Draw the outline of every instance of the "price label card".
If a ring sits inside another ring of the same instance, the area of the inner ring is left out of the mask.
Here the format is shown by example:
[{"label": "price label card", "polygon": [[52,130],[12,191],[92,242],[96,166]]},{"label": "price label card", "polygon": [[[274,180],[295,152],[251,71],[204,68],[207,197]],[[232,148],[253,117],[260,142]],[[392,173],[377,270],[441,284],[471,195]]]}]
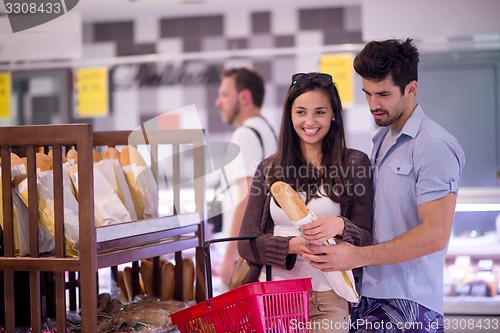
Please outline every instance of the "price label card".
[{"label": "price label card", "polygon": [[353,90],[354,92],[353,81],[353,56],[348,53],[335,54],[325,55],[320,58],[320,72],[331,74],[338,89],[342,104],[354,103]]},{"label": "price label card", "polygon": [[98,117],[107,116],[109,112],[109,96],[108,73],[108,69],[104,67],[100,68],[91,68],[79,69],[75,71],[75,103],[76,113],[78,117]]},{"label": "price label card", "polygon": [[9,73],[0,73],[0,117],[10,118],[10,115],[11,85],[11,74]]}]

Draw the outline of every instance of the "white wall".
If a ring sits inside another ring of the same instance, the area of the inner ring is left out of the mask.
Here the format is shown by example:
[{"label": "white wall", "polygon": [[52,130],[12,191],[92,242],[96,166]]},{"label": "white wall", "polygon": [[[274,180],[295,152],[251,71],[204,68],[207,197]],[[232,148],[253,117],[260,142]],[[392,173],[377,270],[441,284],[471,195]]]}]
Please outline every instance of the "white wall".
[{"label": "white wall", "polygon": [[81,57],[82,53],[82,22],[80,13],[71,11],[51,21],[27,30],[13,33],[7,16],[0,17],[0,62],[5,61],[22,61],[65,59],[73,59]]},{"label": "white wall", "polygon": [[364,41],[392,38],[404,38],[411,37],[415,39],[432,39],[444,37],[460,37],[478,35],[500,34],[500,1],[496,0],[420,0],[416,1],[394,0],[362,0],[361,4],[363,25],[362,29]]}]

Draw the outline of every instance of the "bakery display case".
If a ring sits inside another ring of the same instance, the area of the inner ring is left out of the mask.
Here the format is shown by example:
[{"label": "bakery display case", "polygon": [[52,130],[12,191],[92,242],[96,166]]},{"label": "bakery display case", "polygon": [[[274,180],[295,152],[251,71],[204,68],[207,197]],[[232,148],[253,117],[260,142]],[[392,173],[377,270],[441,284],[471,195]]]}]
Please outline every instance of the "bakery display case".
[{"label": "bakery display case", "polygon": [[444,283],[445,299],[444,303],[445,321],[445,331],[450,332],[474,332],[479,331],[496,332],[500,331],[500,188],[462,188],[459,193],[457,204],[444,272]]},{"label": "bakery display case", "polygon": [[[203,130],[147,130],[108,132],[93,132],[90,124],[71,124],[3,127],[0,132],[1,162],[1,221],[0,282],[2,286],[0,316],[7,332],[15,332],[20,313],[18,305],[24,305],[32,332],[42,332],[42,323],[49,313],[56,319],[58,333],[67,331],[67,310],[75,307],[81,315],[81,332],[98,332],[97,323],[98,270],[153,257],[155,290],[158,295],[160,279],[159,256],[174,253],[176,264],[176,291],[182,292],[182,273],[183,251],[194,251],[195,265],[195,297],[198,302],[206,298],[203,252],[205,222],[204,213],[204,142]],[[164,216],[144,214],[151,201],[158,201],[159,189],[143,202],[140,218],[109,222],[109,213],[117,208],[107,205],[102,213],[106,218],[99,222],[95,208],[102,205],[95,188],[100,188],[94,162],[94,151],[108,147],[136,147],[147,152],[150,164],[141,168],[136,179],[138,187],[148,173],[157,180],[163,179],[171,193],[171,213]],[[14,183],[16,176],[11,162],[14,152],[26,159],[26,169],[21,180],[27,184],[22,194],[26,193],[26,223],[21,224],[20,211],[14,208],[20,192]],[[43,185],[52,188],[50,200],[46,198],[41,185],[39,149],[50,151],[53,167],[50,171],[51,181]],[[74,197],[67,190],[68,174],[64,168],[63,158],[72,147],[78,152],[77,174],[72,174]],[[191,211],[181,208],[181,189],[187,182],[194,202]],[[134,272],[134,295],[138,293],[138,270]],[[186,152],[187,160],[180,160],[181,152]],[[50,252],[43,250],[45,245],[52,245]]]}]

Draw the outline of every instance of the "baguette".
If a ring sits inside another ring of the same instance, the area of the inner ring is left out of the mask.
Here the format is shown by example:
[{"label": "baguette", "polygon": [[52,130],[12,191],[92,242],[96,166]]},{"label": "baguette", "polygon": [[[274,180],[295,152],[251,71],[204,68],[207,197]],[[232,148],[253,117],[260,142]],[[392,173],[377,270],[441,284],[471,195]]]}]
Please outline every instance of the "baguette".
[{"label": "baguette", "polygon": [[124,272],[120,270],[117,273],[117,284],[120,291],[122,300],[126,302],[130,300],[129,299],[127,290],[124,277]]},{"label": "baguette", "polygon": [[193,300],[194,298],[194,271],[195,269],[193,260],[189,258],[184,258],[183,261],[183,300],[186,301]]},{"label": "baguette", "polygon": [[161,274],[161,286],[160,291],[161,295],[161,300],[169,300],[173,299],[174,292],[175,286],[175,268],[173,263],[167,261],[162,265]]},{"label": "baguette", "polygon": [[78,173],[78,164],[74,164],[68,168],[68,172],[70,176],[73,176]]},{"label": "baguette", "polygon": [[129,149],[129,146],[124,146],[122,149],[120,156],[120,164],[123,168],[123,166],[127,166],[131,164]]},{"label": "baguette", "polygon": [[140,274],[143,282],[143,286],[145,294],[149,296],[153,296],[154,295],[153,262],[149,260],[142,260],[141,263],[140,270]]},{"label": "baguette", "polygon": [[102,160],[102,156],[99,151],[94,148],[92,152],[93,154],[93,162],[98,162]]},{"label": "baguette", "polygon": [[77,151],[73,148],[72,148],[68,150],[66,154],[66,159],[75,164],[78,163],[78,156]]},{"label": "baguette", "polygon": [[[66,154],[66,159],[70,161],[74,164],[77,164],[78,162],[78,154],[76,150],[77,149],[72,148],[68,150]],[[94,148],[92,151],[93,157],[93,162],[99,162],[101,159],[102,161],[102,156],[99,151]]]},{"label": "baguette", "polygon": [[309,214],[309,210],[304,203],[298,194],[290,185],[286,183],[281,181],[277,181],[271,185],[270,190],[274,198],[281,207],[288,217],[293,221],[298,221],[304,218]]},{"label": "baguette", "polygon": [[113,159],[120,160],[120,153],[116,148],[112,147],[108,147],[104,152],[102,156],[103,159]]},{"label": "baguette", "polygon": [[[50,149],[47,154],[48,157],[52,160],[53,160],[53,149]],[[62,158],[62,163],[65,163],[66,161],[66,156],[63,155]]]},{"label": "baguette", "polygon": [[[52,168],[52,158],[42,152],[37,152],[36,155],[36,166],[42,171],[51,170]],[[23,164],[27,167],[27,158],[25,157],[21,158],[17,155],[15,153],[11,153],[11,167],[12,167]]]},{"label": "baguette", "polygon": [[40,171],[44,171],[51,170],[52,168],[52,159],[48,157],[45,153],[39,152],[37,152],[36,155],[36,164],[38,169],[40,169]]},{"label": "baguette", "polygon": [[[123,271],[124,275],[124,279],[126,290],[127,290],[128,300],[132,302],[134,294],[133,296],[132,275],[132,269],[130,266],[126,266]],[[139,294],[143,294],[143,291],[140,287]]]},{"label": "baguette", "polygon": [[162,267],[163,269],[163,267],[168,261],[168,260],[162,257],[160,257],[160,271]]},{"label": "baguette", "polygon": [[120,157],[120,163],[122,167],[128,165],[135,164],[139,166],[146,167],[147,165],[142,156],[139,152],[134,146],[128,145],[124,146],[121,152]]},{"label": "baguette", "polygon": [[27,157],[22,157],[21,159],[26,169],[28,168],[27,165]]},{"label": "baguette", "polygon": [[[271,185],[270,191],[275,199],[289,218],[293,221],[300,221],[310,214],[309,210],[304,203],[298,194],[289,184],[279,181],[277,181]],[[359,296],[355,289],[352,272],[341,271],[339,272],[327,272],[326,275],[335,292],[342,297],[351,302],[358,302]],[[325,245],[331,245],[336,243],[332,238],[332,241],[328,240]],[[340,279],[335,279],[337,273],[340,273]]]},{"label": "baguette", "polygon": [[11,167],[17,166],[18,165],[23,164],[23,160],[17,155],[15,153],[11,153]]}]

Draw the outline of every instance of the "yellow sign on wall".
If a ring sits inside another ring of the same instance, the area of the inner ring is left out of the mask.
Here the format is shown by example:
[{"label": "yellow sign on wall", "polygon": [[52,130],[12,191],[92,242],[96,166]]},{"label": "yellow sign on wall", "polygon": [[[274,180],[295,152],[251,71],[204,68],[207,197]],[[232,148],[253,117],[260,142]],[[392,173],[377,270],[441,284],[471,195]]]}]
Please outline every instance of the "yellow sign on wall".
[{"label": "yellow sign on wall", "polygon": [[96,68],[91,68],[79,69],[75,71],[75,91],[76,113],[78,117],[96,117],[107,116],[109,112],[109,94],[108,73],[108,69],[104,67],[100,67]]},{"label": "yellow sign on wall", "polygon": [[353,70],[353,55],[346,53],[337,54],[325,55],[320,58],[320,72],[331,74],[338,90],[341,100],[343,104],[354,103]]},{"label": "yellow sign on wall", "polygon": [[10,114],[11,86],[11,73],[0,73],[0,117],[5,118],[10,118]]}]

